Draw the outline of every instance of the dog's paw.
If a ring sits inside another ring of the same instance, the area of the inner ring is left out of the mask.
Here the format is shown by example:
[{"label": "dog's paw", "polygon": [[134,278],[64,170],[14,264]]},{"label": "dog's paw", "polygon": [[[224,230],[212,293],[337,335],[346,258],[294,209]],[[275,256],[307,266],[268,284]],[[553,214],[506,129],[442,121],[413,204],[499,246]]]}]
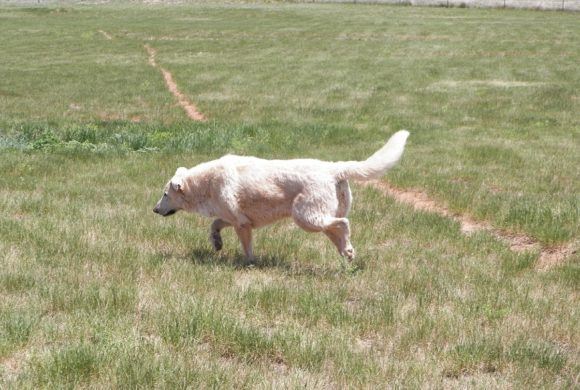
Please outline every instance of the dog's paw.
[{"label": "dog's paw", "polygon": [[222,238],[220,233],[216,231],[217,232],[212,232],[210,236],[210,240],[213,245],[213,246],[216,251],[220,251],[223,247],[223,243]]},{"label": "dog's paw", "polygon": [[346,247],[343,253],[344,256],[350,261],[354,260],[355,258],[355,251],[353,247],[349,245],[350,246]]}]

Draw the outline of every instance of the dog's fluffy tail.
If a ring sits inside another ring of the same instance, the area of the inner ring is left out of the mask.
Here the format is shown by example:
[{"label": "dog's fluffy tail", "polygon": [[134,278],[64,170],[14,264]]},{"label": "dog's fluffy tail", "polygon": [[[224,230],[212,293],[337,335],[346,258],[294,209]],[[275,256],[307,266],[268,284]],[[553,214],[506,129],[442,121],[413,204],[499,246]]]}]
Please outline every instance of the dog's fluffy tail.
[{"label": "dog's fluffy tail", "polygon": [[374,179],[380,177],[389,169],[396,165],[403,153],[406,141],[410,133],[405,130],[401,130],[393,135],[384,146],[365,161],[355,161],[337,162],[338,171],[336,176],[340,179],[349,179],[363,181]]}]

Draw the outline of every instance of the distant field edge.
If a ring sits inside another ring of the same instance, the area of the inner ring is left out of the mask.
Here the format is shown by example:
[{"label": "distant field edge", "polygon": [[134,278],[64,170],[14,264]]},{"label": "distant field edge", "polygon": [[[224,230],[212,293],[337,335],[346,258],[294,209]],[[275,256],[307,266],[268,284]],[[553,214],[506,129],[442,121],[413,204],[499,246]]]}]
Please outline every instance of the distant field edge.
[{"label": "distant field edge", "polygon": [[[337,3],[384,4],[404,6],[433,7],[466,8],[500,8],[523,9],[562,11],[580,11],[580,0],[279,0],[273,2],[288,3]],[[51,0],[0,0],[0,5],[14,5],[31,6],[79,4],[82,5],[101,5],[112,4],[108,1],[100,0],[87,1],[71,0],[73,1]],[[204,0],[206,1],[188,0],[183,1],[175,0],[152,1],[142,0],[140,1],[119,1],[114,3],[121,4],[168,5],[181,5],[207,3],[218,3],[221,1]],[[261,2],[270,3],[273,1],[267,1],[254,0],[249,2],[259,3]],[[232,3],[248,3],[248,1],[232,1]]]},{"label": "distant field edge", "polygon": [[580,11],[580,0],[547,0],[543,1],[523,0],[315,0],[314,3],[350,3],[373,4],[385,4],[406,6],[435,7],[474,8],[504,8],[523,9],[573,11]]}]

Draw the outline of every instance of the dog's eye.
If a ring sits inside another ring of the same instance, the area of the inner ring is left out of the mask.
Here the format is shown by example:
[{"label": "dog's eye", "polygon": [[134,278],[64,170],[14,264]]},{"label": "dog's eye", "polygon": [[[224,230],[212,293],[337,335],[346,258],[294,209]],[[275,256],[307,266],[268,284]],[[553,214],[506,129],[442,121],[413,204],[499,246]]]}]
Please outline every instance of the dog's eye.
[{"label": "dog's eye", "polygon": [[163,196],[166,197],[168,196],[168,194],[166,191]]}]

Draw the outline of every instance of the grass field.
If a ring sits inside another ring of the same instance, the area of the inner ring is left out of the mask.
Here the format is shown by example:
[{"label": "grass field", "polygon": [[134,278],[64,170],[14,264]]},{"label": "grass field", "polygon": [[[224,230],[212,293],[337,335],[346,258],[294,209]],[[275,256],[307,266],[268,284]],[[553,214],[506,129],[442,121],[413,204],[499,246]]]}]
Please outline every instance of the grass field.
[{"label": "grass field", "polygon": [[[210,220],[182,213],[166,220],[151,213],[164,184],[178,166],[189,166],[230,152],[272,158],[310,157],[333,160],[363,159],[380,147],[392,132],[404,128],[412,132],[402,163],[384,179],[398,188],[419,189],[454,212],[491,224],[507,234],[526,234],[548,250],[580,241],[580,63],[578,15],[573,13],[351,5],[194,3],[167,7],[125,4],[96,6],[76,5],[32,8],[0,7],[0,388],[109,387],[297,387],[320,388],[433,387],[572,388],[580,386],[580,261],[576,252],[546,271],[537,271],[538,251],[517,253],[488,231],[462,235],[457,221],[400,204],[377,189],[355,185],[351,221],[358,258],[352,266],[343,263],[326,237],[306,233],[285,222],[256,232],[256,265],[242,267],[240,246],[232,231],[224,231],[224,251],[214,254],[207,238]],[[208,118],[208,122],[191,122],[168,90],[159,70],[149,65],[145,43],[157,51],[156,63],[171,72],[178,86]]]}]

